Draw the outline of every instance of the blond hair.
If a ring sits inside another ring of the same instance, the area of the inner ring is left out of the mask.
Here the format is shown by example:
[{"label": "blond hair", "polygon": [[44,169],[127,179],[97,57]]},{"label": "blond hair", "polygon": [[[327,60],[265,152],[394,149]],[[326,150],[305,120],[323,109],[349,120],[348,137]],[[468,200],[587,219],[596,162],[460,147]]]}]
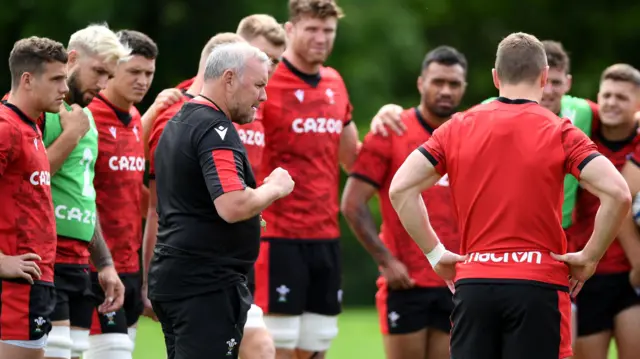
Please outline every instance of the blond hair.
[{"label": "blond hair", "polygon": [[535,36],[520,32],[511,34],[501,41],[498,47],[496,56],[495,67],[499,79],[506,84],[516,85],[522,83],[534,83],[541,74],[547,65],[547,56],[543,45]]},{"label": "blond hair", "polygon": [[250,41],[260,36],[262,36],[274,46],[282,46],[286,44],[286,35],[283,26],[278,23],[276,19],[269,15],[263,14],[255,14],[246,17],[241,20],[238,26],[236,33],[244,38],[245,40]]},{"label": "blond hair", "polygon": [[121,43],[118,37],[113,31],[109,29],[108,25],[106,24],[92,24],[83,29],[77,31],[71,35],[67,49],[70,50],[76,50],[84,54],[100,57],[103,61],[107,62],[124,60],[130,55],[131,51],[128,47]]}]

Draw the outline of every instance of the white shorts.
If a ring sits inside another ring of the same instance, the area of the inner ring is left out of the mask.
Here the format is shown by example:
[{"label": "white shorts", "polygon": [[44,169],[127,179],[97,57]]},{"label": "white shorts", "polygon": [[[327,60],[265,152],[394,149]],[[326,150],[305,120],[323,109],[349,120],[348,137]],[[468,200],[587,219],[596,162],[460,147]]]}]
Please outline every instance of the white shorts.
[{"label": "white shorts", "polygon": [[245,329],[250,328],[267,328],[264,322],[263,313],[262,309],[256,305],[252,304],[247,314],[247,320],[245,324]]}]

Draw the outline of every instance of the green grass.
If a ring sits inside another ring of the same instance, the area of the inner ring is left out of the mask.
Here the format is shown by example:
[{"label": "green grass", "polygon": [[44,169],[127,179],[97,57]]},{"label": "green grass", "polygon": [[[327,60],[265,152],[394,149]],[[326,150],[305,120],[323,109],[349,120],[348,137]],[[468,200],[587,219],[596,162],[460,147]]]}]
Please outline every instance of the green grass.
[{"label": "green grass", "polygon": [[[351,359],[355,358],[384,359],[384,354],[381,335],[379,331],[378,321],[375,309],[365,308],[367,309],[348,309],[340,316],[339,323],[340,332],[329,352],[328,359]],[[134,353],[134,359],[162,359],[166,358],[164,342],[161,330],[158,324],[144,318],[140,322],[137,338],[136,349]],[[610,351],[609,359],[616,359],[617,355],[613,344]]]}]

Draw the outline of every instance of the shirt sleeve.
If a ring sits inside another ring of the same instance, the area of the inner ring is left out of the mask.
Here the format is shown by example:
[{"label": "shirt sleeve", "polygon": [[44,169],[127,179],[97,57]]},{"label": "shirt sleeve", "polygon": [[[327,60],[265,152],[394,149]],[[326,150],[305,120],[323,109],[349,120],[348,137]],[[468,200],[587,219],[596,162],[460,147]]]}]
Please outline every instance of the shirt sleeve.
[{"label": "shirt sleeve", "polygon": [[230,124],[218,125],[209,127],[201,137],[197,145],[198,156],[203,175],[211,197],[214,200],[223,194],[234,191],[243,190],[247,187],[244,178],[242,148],[238,148],[238,144],[232,139],[232,135],[226,132],[235,131],[234,126]]},{"label": "shirt sleeve", "polygon": [[435,130],[430,138],[422,145],[418,149],[431,163],[435,167],[437,172],[443,177],[447,172],[447,149],[449,145],[449,141],[451,128],[456,115],[451,119],[443,124]]},{"label": "shirt sleeve", "polygon": [[0,118],[0,176],[2,176],[8,166],[15,158],[19,152],[21,147],[21,133],[16,127],[5,119]]},{"label": "shirt sleeve", "polygon": [[640,144],[636,145],[633,152],[628,156],[628,160],[637,166],[640,167]]},{"label": "shirt sleeve", "polygon": [[576,127],[572,125],[570,121],[565,119],[562,124],[561,135],[562,144],[565,156],[565,173],[569,173],[579,180],[581,170],[594,158],[600,155],[597,150],[597,146],[580,130]]},{"label": "shirt sleeve", "polygon": [[385,137],[372,133],[368,133],[365,137],[361,148],[359,152],[350,175],[352,177],[357,178],[374,186],[379,189],[386,179],[390,165],[392,152],[392,142],[391,137]]}]

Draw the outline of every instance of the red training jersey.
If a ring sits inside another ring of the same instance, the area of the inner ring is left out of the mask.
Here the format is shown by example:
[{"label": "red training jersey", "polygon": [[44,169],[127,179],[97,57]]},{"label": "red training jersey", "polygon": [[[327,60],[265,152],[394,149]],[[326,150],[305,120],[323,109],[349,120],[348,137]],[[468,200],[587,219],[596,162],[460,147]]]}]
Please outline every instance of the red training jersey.
[{"label": "red training jersey", "polygon": [[[445,286],[444,282],[433,270],[422,251],[405,230],[389,199],[389,188],[394,175],[409,155],[419,146],[430,138],[434,128],[421,116],[417,108],[405,110],[400,116],[407,129],[403,136],[391,135],[387,137],[370,133],[366,136],[355,163],[351,176],[371,184],[378,188],[382,217],[382,222],[380,238],[391,253],[407,267],[410,276],[419,287],[434,287]],[[456,248],[460,245],[458,226],[453,209],[447,174],[437,184],[423,193],[423,198],[428,207],[430,221],[443,244],[448,248]],[[386,286],[384,277],[380,276],[379,285]]]},{"label": "red training jersey", "polygon": [[155,151],[163,131],[168,121],[175,116],[182,107],[185,102],[192,98],[190,95],[185,94],[181,99],[161,112],[153,122],[148,142],[149,152],[149,179],[155,179]]},{"label": "red training jersey", "polygon": [[[591,237],[594,228],[595,216],[600,206],[600,202],[598,198],[586,190],[580,188],[578,194],[577,200],[574,211],[574,224],[568,229],[571,251],[578,251],[584,248],[584,247]],[[624,166],[630,154],[640,147],[640,136],[636,135],[634,129],[634,134],[625,140],[616,142],[608,141],[604,138],[600,132],[594,133],[592,137],[600,153],[607,157],[616,167],[619,171]],[[596,273],[602,274],[617,273],[623,273],[631,270],[631,266],[621,245],[616,238],[610,246],[597,266]]]},{"label": "red training jersey", "polygon": [[140,112],[133,106],[128,112],[116,107],[101,95],[97,95],[88,107],[92,112],[99,134],[98,158],[96,162],[94,183],[96,191],[97,210],[103,234],[112,254],[117,273],[137,273],[139,269],[138,252],[141,246],[142,235],[141,200],[145,163]]},{"label": "red training jersey", "polygon": [[195,77],[193,77],[193,78],[185,80],[180,83],[176,86],[176,88],[181,90],[185,90],[185,91],[189,89],[195,80]]},{"label": "red training jersey", "polygon": [[9,103],[0,104],[0,204],[0,250],[3,254],[12,256],[30,253],[38,254],[42,260],[37,263],[42,272],[41,279],[35,282],[53,285],[54,263],[57,243],[55,219],[50,184],[50,166],[45,147],[42,141],[42,134],[35,122],[14,105]]},{"label": "red training jersey", "polygon": [[315,240],[338,239],[340,234],[338,218],[339,166],[339,149],[342,129],[350,122],[352,109],[345,84],[337,71],[328,67],[321,67],[317,75],[303,74],[284,59],[277,67],[266,89],[269,98],[261,105],[258,117],[262,120],[265,132],[265,146],[259,180],[266,178],[276,167],[281,167],[289,172],[296,184],[295,188],[290,195],[275,202],[262,213],[267,224],[263,237],[293,239],[308,239]]},{"label": "red training jersey", "polygon": [[564,176],[569,173],[579,179],[581,169],[598,154],[596,145],[568,120],[561,120],[556,115],[534,102],[526,100],[512,100],[500,97],[495,101],[477,106],[454,117],[436,130],[433,135],[420,149],[441,175],[448,174],[455,209],[461,234],[460,252],[470,257],[463,263],[458,264],[456,280],[509,279],[528,280],[568,288],[568,266],[551,258],[550,252],[562,254],[567,252],[567,241],[561,224]]}]

